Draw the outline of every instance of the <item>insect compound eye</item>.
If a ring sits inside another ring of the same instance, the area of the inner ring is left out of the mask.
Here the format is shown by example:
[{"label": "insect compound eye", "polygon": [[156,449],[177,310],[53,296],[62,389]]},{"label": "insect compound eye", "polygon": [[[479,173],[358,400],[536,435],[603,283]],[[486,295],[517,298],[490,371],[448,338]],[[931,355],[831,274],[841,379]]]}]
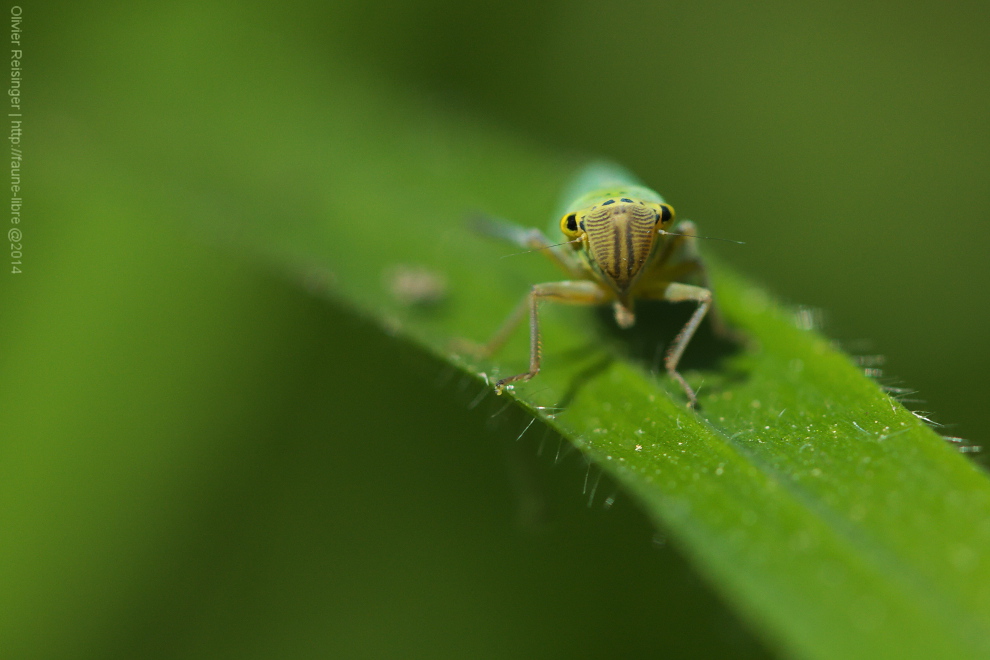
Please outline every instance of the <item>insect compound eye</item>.
[{"label": "insect compound eye", "polygon": [[564,233],[569,236],[576,236],[578,232],[578,222],[576,217],[576,213],[571,213],[563,217],[561,224],[561,228]]},{"label": "insect compound eye", "polygon": [[662,223],[666,223],[673,219],[674,215],[673,208],[667,205],[663,204],[659,205],[658,222],[662,224]]}]

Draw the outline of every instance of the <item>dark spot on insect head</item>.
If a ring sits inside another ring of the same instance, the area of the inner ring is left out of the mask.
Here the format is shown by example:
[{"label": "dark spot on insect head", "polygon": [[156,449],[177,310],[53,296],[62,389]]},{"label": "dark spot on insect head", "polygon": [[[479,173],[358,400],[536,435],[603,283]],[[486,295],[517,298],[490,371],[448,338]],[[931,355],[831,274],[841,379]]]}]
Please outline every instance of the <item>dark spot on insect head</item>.
[{"label": "dark spot on insect head", "polygon": [[576,214],[572,213],[572,214],[568,215],[566,219],[566,226],[569,231],[573,232],[577,232],[577,227]]},{"label": "dark spot on insect head", "polygon": [[612,199],[610,199],[602,203],[602,206],[613,204],[614,204],[616,200]]},{"label": "dark spot on insect head", "polygon": [[626,198],[621,198],[620,201],[622,202],[629,203],[633,203],[633,200]]}]

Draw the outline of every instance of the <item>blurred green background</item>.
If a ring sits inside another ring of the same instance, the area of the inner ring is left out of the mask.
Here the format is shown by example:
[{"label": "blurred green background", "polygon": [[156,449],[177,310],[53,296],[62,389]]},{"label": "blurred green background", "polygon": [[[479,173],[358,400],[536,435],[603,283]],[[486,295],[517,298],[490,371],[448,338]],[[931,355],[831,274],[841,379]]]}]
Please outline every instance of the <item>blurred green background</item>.
[{"label": "blurred green background", "polygon": [[[990,174],[990,14],[983,3],[831,3],[827,5],[621,2],[474,3],[358,2],[290,5],[194,3],[148,9],[115,3],[24,5],[24,273],[0,278],[0,411],[0,645],[6,657],[587,657],[657,654],[763,656],[773,648],[691,571],[673,548],[652,542],[653,529],[620,492],[613,507],[586,506],[584,464],[571,454],[556,462],[556,439],[513,441],[525,420],[495,418],[428,358],[337,304],[325,302],[236,247],[239,219],[257,207],[280,209],[271,227],[288,227],[303,198],[351,172],[318,170],[295,158],[301,116],[333,134],[337,86],[361,86],[418,99],[437,110],[437,132],[451,115],[561,160],[603,155],[629,165],[708,235],[747,241],[743,247],[713,241],[703,246],[788,301],[824,309],[827,332],[855,353],[885,355],[885,379],[913,390],[949,434],[984,444],[989,413],[979,380],[987,370]],[[395,195],[398,226],[405,193],[381,163],[381,195]],[[354,134],[345,148],[358,151],[374,135]],[[270,115],[243,111],[262,99]],[[440,157],[424,144],[424,164]]]}]

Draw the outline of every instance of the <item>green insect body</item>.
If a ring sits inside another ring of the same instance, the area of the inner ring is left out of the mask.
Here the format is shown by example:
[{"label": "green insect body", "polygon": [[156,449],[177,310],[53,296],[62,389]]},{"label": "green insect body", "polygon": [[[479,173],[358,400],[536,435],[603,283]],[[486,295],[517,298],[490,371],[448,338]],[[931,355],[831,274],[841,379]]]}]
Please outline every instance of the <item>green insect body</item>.
[{"label": "green insect body", "polygon": [[[566,205],[551,231],[562,233],[563,241],[551,241],[541,232],[503,223],[486,225],[486,231],[520,246],[544,252],[569,276],[569,280],[536,284],[489,342],[475,351],[480,355],[489,356],[502,346],[528,311],[530,320],[530,367],[527,372],[501,379],[495,386],[499,394],[508,384],[533,378],[540,371],[539,302],[546,300],[573,304],[596,305],[612,304],[617,325],[626,329],[635,323],[634,303],[638,299],[666,300],[670,302],[693,301],[699,306],[671,344],[665,357],[666,371],[685,391],[690,407],[696,406],[696,394],[677,370],[678,362],[705,315],[711,311],[716,332],[725,333],[725,328],[713,306],[713,298],[704,266],[696,247],[696,230],[692,222],[682,221],[669,231],[674,222],[674,211],[659,194],[644,186],[625,170],[610,164],[597,163],[588,167],[579,175],[568,191]],[[693,277],[701,285],[687,284],[680,280]]]}]

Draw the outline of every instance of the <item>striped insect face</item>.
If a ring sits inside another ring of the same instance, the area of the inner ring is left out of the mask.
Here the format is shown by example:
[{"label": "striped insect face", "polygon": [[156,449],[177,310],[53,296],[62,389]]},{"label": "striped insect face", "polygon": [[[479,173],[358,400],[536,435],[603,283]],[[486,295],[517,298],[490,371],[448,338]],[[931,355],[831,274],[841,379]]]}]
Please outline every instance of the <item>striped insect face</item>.
[{"label": "striped insect face", "polygon": [[581,246],[590,265],[600,275],[620,294],[628,290],[635,281],[650,256],[660,230],[673,220],[673,209],[665,204],[653,203],[627,197],[612,197],[584,210],[568,214],[561,220],[561,227],[566,236],[573,238],[581,238]]}]

